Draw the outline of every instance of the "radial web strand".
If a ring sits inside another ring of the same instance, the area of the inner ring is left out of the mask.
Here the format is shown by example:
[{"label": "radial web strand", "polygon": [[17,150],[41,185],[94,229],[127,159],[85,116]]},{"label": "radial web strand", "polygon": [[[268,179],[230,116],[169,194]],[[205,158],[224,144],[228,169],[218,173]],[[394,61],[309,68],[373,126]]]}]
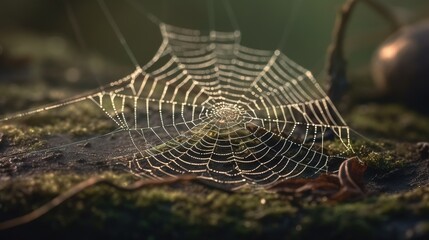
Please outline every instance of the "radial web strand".
[{"label": "radial web strand", "polygon": [[[327,170],[327,163],[331,157],[323,152],[323,142],[326,134],[333,135],[343,143],[344,151],[350,151],[349,129],[329,99],[309,71],[296,64],[279,51],[274,52],[251,49],[240,45],[240,33],[236,31],[231,33],[212,31],[206,34],[198,31],[160,24],[163,42],[156,56],[148,64],[131,75],[128,83],[99,94],[92,98],[118,126],[131,132],[130,137],[138,153],[127,165],[134,173],[145,176],[159,178],[184,174],[195,174],[202,178],[237,187],[245,185],[268,186],[281,180],[298,176],[310,176]],[[133,111],[125,111],[125,106],[133,106]]]},{"label": "radial web strand", "polygon": [[[97,105],[117,126],[123,132],[128,133],[134,155],[127,160],[126,165],[129,170],[140,176],[154,178],[176,177],[185,174],[194,174],[200,178],[231,188],[247,186],[267,187],[280,181],[298,176],[306,178],[328,170],[328,161],[352,150],[350,143],[349,129],[331,101],[309,71],[298,65],[278,50],[274,51],[257,50],[240,45],[241,32],[198,31],[159,23],[163,41],[157,53],[145,66],[139,67],[132,74],[108,85],[100,91],[54,106],[33,111],[38,112],[82,101],[90,101]],[[328,155],[324,149],[325,140],[340,141],[342,150],[334,155]]]}]

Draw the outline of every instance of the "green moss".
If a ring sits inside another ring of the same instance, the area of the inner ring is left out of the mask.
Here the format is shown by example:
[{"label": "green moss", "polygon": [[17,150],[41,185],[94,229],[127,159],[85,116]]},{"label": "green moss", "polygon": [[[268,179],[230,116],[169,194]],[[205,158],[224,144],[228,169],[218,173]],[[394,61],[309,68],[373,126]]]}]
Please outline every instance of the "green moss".
[{"label": "green moss", "polygon": [[[212,190],[192,184],[148,188],[130,193],[123,192],[104,186],[96,186],[86,190],[63,204],[40,219],[26,225],[4,232],[0,232],[0,236],[4,234],[11,236],[25,236],[29,231],[35,236],[65,236],[69,238],[78,237],[82,231],[91,230],[87,236],[113,238],[117,237],[128,238],[150,237],[157,238],[223,238],[230,239],[238,237],[254,238],[258,237],[283,238],[311,238],[323,236],[327,238],[339,238],[355,239],[378,236],[385,238],[394,233],[382,226],[390,222],[400,222],[412,229],[417,229],[422,232],[427,223],[423,221],[429,213],[429,187],[421,188],[398,194],[375,196],[356,202],[332,204],[328,202],[315,203],[303,198],[292,198],[268,192],[240,192],[233,194]],[[0,205],[0,219],[4,220],[23,214],[39,206],[78,182],[89,177],[80,175],[47,173],[29,178],[22,178],[15,181],[1,184]],[[100,175],[116,183],[123,185],[130,184],[136,178],[128,174],[116,174],[108,172]]]},{"label": "green moss", "polygon": [[34,150],[44,145],[43,137],[58,134],[66,134],[72,137],[85,136],[106,132],[113,129],[113,124],[93,103],[86,102],[80,104],[77,106],[72,105],[65,107],[60,110],[53,110],[44,112],[17,120],[12,123],[7,123],[0,126],[0,130],[6,137],[11,145],[16,145],[25,147],[29,150]]},{"label": "green moss", "polygon": [[[198,186],[190,185],[183,188],[167,187],[152,188],[130,193],[123,193],[104,186],[93,187],[80,194],[40,220],[25,226],[25,228],[38,229],[39,224],[44,224],[55,231],[67,232],[75,228],[79,229],[89,227],[96,229],[104,229],[106,236],[132,236],[139,233],[161,237],[176,237],[184,233],[189,237],[197,237],[206,231],[216,235],[247,236],[252,233],[260,233],[263,228],[261,220],[268,221],[294,215],[297,209],[286,202],[282,202],[275,194],[263,193],[250,194],[238,193],[232,195],[217,191],[207,191]],[[1,194],[0,198],[2,219],[22,214],[42,204],[87,176],[67,175],[44,174],[28,179],[21,179],[11,184],[3,184],[2,191],[12,194]],[[103,176],[119,184],[129,184],[133,177],[127,174],[119,175],[106,172]],[[112,221],[117,221],[114,228],[108,228]],[[265,199],[266,204],[261,204],[261,198]],[[222,232],[215,231],[222,228]]]},{"label": "green moss", "polygon": [[369,168],[378,172],[386,172],[403,167],[417,156],[416,152],[417,152],[415,145],[401,143],[397,143],[389,142],[385,141],[385,142],[372,143],[364,142],[360,142],[356,143],[356,148],[359,155],[362,160],[367,164]]},{"label": "green moss", "polygon": [[[376,197],[367,198],[362,201],[332,205],[319,205],[305,209],[306,215],[302,220],[300,225],[301,231],[300,237],[311,237],[314,231],[318,232],[322,231],[330,234],[325,236],[325,238],[334,239],[361,239],[365,238],[396,239],[401,239],[405,238],[406,230],[422,224],[427,224],[427,214],[429,210],[429,205],[427,200],[429,197],[429,187],[416,189],[403,193],[390,195],[386,194]],[[386,227],[393,223],[395,223],[406,229],[391,229]]]},{"label": "green moss", "polygon": [[355,129],[370,136],[394,138],[403,141],[420,141],[429,137],[429,117],[410,110],[402,106],[393,104],[384,105],[376,104],[365,104],[354,108],[347,117],[347,122]]},{"label": "green moss", "polygon": [[381,171],[386,171],[394,169],[400,167],[404,165],[404,162],[397,159],[395,157],[391,152],[371,152],[364,158],[364,162],[370,167]]},{"label": "green moss", "polygon": [[[377,172],[386,172],[403,167],[409,162],[417,157],[417,148],[414,144],[400,143],[395,143],[387,140],[374,142],[360,138],[351,140],[351,145],[354,151],[347,151],[342,154],[343,157],[351,157],[356,156],[360,158],[363,162],[367,164],[368,168]],[[344,151],[344,146],[342,142],[338,140],[334,141],[326,142],[325,151],[327,154],[334,155],[339,152]]]},{"label": "green moss", "polygon": [[9,144],[13,146],[16,145],[25,147],[30,150],[30,151],[44,146],[46,143],[45,141],[38,139],[40,138],[40,134],[36,131],[33,129],[27,129],[19,128],[14,125],[3,125],[1,126],[0,127],[0,132],[4,134]]}]

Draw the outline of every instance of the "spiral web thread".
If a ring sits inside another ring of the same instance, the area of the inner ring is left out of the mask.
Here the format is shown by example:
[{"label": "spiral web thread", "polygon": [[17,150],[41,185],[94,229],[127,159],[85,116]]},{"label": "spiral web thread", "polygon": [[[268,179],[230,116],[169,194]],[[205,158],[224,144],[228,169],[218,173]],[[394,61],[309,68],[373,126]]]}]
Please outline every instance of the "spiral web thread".
[{"label": "spiral web thread", "polygon": [[[94,102],[122,131],[128,134],[136,152],[126,165],[136,175],[153,178],[174,177],[185,174],[194,174],[201,178],[233,189],[247,186],[267,187],[282,180],[295,177],[310,177],[321,172],[326,172],[328,161],[352,150],[349,129],[331,101],[309,71],[298,65],[279,51],[269,51],[252,49],[240,45],[240,31],[226,32],[211,31],[206,33],[159,23],[163,41],[155,56],[145,66],[139,67],[130,75],[111,83],[102,90],[62,103],[15,115],[3,121],[87,100]],[[326,154],[324,150],[324,139],[340,140],[343,150],[334,156]]]},{"label": "spiral web thread", "polygon": [[147,177],[160,178],[190,174],[234,188],[250,185],[265,187],[282,180],[298,176],[308,176],[327,171],[327,163],[330,159],[341,155],[330,156],[324,153],[323,144],[325,138],[336,138],[342,142],[343,152],[352,151],[349,135],[349,129],[329,98],[316,81],[310,72],[292,61],[278,50],[273,52],[248,48],[240,45],[240,32],[222,32],[212,31],[206,34],[201,31],[181,28],[161,23],[160,27],[163,37],[163,42],[153,59],[130,75],[114,83],[104,90],[86,97],[96,104],[123,130],[127,131],[137,152],[127,165],[133,173]]}]

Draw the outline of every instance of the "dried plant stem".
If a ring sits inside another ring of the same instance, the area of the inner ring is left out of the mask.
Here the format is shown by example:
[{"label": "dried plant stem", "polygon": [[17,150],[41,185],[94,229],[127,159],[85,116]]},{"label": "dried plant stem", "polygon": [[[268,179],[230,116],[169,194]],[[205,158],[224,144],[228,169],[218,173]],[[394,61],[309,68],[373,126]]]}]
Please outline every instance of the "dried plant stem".
[{"label": "dried plant stem", "polygon": [[347,62],[344,56],[344,42],[347,26],[353,10],[358,2],[363,2],[372,8],[381,16],[387,20],[392,26],[392,30],[398,29],[401,25],[400,21],[390,9],[376,0],[347,0],[339,11],[337,16],[333,33],[333,39],[331,44],[328,49],[327,74],[328,72],[329,87],[328,94],[335,104],[341,100],[342,96],[347,88],[348,83],[346,73]]},{"label": "dried plant stem", "polygon": [[[204,182],[199,180],[196,176],[192,175],[184,175],[177,177],[173,178],[169,178],[158,180],[151,180],[145,179],[139,180],[127,186],[121,186],[114,183],[110,180],[99,177],[92,177],[79,183],[75,185],[65,192],[59,195],[50,201],[38,208],[29,213],[19,217],[9,220],[0,223],[0,230],[2,230],[11,228],[28,223],[34,220],[39,218],[59,205],[74,196],[88,188],[97,185],[106,185],[110,187],[114,188],[120,191],[132,192],[147,187],[152,187],[156,186],[172,184],[182,182],[194,182],[208,187],[215,188],[211,185],[209,185]],[[227,191],[227,190],[216,188],[217,190]]]}]

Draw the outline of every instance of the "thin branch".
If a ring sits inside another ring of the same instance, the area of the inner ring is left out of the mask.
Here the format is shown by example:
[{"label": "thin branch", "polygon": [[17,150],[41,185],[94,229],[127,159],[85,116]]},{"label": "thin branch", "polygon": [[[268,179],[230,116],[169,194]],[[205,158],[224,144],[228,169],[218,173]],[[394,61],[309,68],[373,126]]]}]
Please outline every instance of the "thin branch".
[{"label": "thin branch", "polygon": [[347,0],[339,11],[337,16],[333,33],[333,39],[331,44],[328,49],[327,71],[330,85],[329,87],[328,94],[334,102],[338,102],[341,98],[347,88],[348,83],[346,73],[347,62],[344,56],[344,42],[346,30],[349,21],[353,10],[359,1],[367,4],[392,25],[392,30],[398,29],[401,25],[400,21],[390,9],[376,0]]},{"label": "thin branch", "polygon": [[346,27],[350,17],[352,10],[356,4],[358,0],[348,0],[342,7],[339,12],[336,19],[333,35],[333,40],[328,50],[328,62],[327,69],[329,81],[330,84],[328,94],[334,103],[337,103],[341,98],[343,93],[347,87],[348,82],[346,76],[346,61],[344,57],[343,49],[345,34]]},{"label": "thin branch", "polygon": [[[139,180],[135,182],[128,186],[121,186],[114,183],[107,179],[99,177],[92,177],[79,183],[75,185],[65,192],[59,195],[50,201],[38,208],[29,213],[19,217],[9,220],[0,223],[0,230],[4,230],[25,224],[35,220],[39,218],[72,197],[85,190],[96,185],[106,185],[110,187],[114,188],[120,191],[130,192],[139,190],[146,187],[152,187],[177,183],[190,182],[194,182],[198,184],[206,186],[206,187],[215,188],[215,187],[206,183],[207,182],[202,181],[193,175],[184,175],[174,178],[169,178],[158,180],[149,180],[145,179]],[[216,188],[218,190],[229,192],[231,191],[220,188]]]},{"label": "thin branch", "polygon": [[362,0],[360,1],[364,2],[371,7],[382,17],[391,25],[391,31],[395,31],[400,28],[403,24],[396,15],[389,7],[377,0]]}]

